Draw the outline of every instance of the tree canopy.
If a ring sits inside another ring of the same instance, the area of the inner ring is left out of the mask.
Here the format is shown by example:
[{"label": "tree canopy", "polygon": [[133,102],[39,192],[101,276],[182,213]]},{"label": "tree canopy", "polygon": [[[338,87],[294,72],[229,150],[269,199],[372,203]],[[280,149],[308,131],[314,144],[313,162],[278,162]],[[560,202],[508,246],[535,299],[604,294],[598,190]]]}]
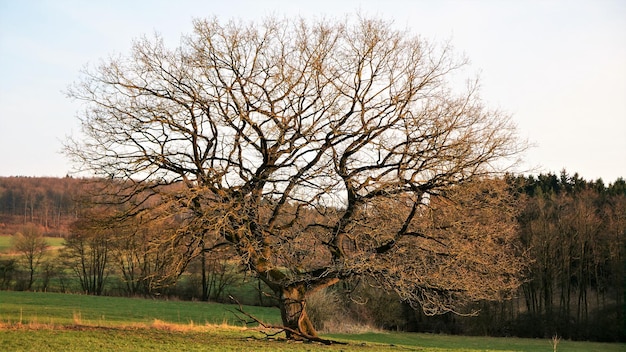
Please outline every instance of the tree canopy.
[{"label": "tree canopy", "polygon": [[110,59],[84,72],[82,79],[69,89],[70,96],[86,103],[79,117],[83,135],[67,143],[66,150],[81,170],[116,181],[130,214],[146,219],[174,219],[177,224],[168,238],[169,248],[191,255],[228,246],[241,262],[253,271],[276,293],[289,337],[316,337],[303,304],[307,294],[347,278],[366,277],[431,314],[460,310],[466,300],[501,298],[520,284],[516,277],[524,265],[516,250],[514,219],[515,202],[498,176],[513,162],[523,147],[508,116],[486,107],[480,99],[477,81],[471,81],[464,90],[455,89],[448,80],[467,63],[455,56],[450,46],[437,46],[381,20],[362,18],[348,21],[267,19],[259,23],[221,22],[217,19],[195,20],[193,33],[181,39],[180,46],[168,49],[160,37],[135,40],[130,55]]}]

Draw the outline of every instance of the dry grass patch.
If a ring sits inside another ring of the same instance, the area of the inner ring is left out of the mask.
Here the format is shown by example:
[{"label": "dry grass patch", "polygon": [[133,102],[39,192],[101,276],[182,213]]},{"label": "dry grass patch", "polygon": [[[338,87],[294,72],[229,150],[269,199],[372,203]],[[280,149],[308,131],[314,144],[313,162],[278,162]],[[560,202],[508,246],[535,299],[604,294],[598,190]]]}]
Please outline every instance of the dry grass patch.
[{"label": "dry grass patch", "polygon": [[159,319],[155,319],[150,323],[131,323],[123,324],[91,323],[83,321],[80,312],[73,313],[73,324],[67,324],[48,322],[49,323],[40,322],[32,316],[27,323],[17,322],[0,321],[0,330],[8,331],[15,330],[95,330],[99,329],[108,330],[112,329],[117,330],[125,330],[152,329],[164,331],[185,333],[190,332],[203,332],[219,330],[222,331],[237,331],[241,332],[248,331],[255,331],[255,328],[248,328],[230,325],[226,322],[219,324],[213,324],[209,323],[203,324],[197,324],[192,321],[185,324],[167,322]]},{"label": "dry grass patch", "polygon": [[192,321],[187,324],[181,324],[166,322],[158,319],[154,319],[152,323],[148,325],[144,324],[133,324],[137,327],[151,328],[159,330],[175,332],[204,332],[212,330],[223,330],[242,331],[251,330],[243,327],[228,325],[227,323],[217,324],[212,324],[208,323],[201,325],[196,324]]}]

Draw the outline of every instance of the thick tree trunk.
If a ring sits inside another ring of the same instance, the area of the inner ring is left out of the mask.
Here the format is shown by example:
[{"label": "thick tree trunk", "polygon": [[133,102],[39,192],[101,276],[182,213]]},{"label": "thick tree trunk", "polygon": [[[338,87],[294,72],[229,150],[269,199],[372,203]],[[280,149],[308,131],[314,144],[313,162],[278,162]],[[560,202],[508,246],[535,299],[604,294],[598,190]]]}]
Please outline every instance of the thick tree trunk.
[{"label": "thick tree trunk", "polygon": [[317,332],[314,327],[307,314],[306,309],[305,295],[306,291],[304,285],[290,286],[282,289],[280,293],[279,308],[280,308],[283,325],[287,328],[286,332],[287,338],[294,339],[308,339],[312,337],[317,338]]}]

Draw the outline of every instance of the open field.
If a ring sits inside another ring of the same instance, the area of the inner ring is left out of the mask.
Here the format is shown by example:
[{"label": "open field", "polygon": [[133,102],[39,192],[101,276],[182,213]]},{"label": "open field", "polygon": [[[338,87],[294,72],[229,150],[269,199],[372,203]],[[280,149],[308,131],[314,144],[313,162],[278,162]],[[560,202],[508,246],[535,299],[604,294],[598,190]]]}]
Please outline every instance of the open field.
[{"label": "open field", "polygon": [[[13,245],[13,236],[9,235],[0,235],[0,253],[8,253],[11,249]],[[63,246],[65,241],[63,238],[55,237],[44,237],[51,248],[49,249],[55,249],[59,248]]]},{"label": "open field", "polygon": [[0,253],[4,253],[9,251],[13,245],[12,240],[13,240],[13,236],[7,235],[0,235]]},{"label": "open field", "polygon": [[[0,323],[10,324],[19,323],[23,325],[30,324],[68,325],[77,324],[91,326],[103,326],[112,327],[133,324],[151,324],[156,319],[169,323],[184,324],[219,324],[240,325],[238,320],[233,313],[235,306],[232,305],[196,302],[158,300],[135,298],[128,298],[50,293],[40,293],[0,291]],[[280,323],[279,311],[275,308],[248,306],[245,310],[265,321],[272,323]]]},{"label": "open field", "polygon": [[[233,313],[234,306],[210,303],[171,301],[42,293],[0,291],[0,350],[9,351],[144,351],[347,351],[554,351],[548,339],[491,338],[408,333],[375,332],[355,335],[331,334],[324,336],[342,341],[349,341],[349,345],[326,346],[317,344],[288,342],[283,340],[257,340],[264,336],[257,331],[243,328]],[[614,344],[560,341],[558,351],[626,351],[626,344]],[[274,308],[246,307],[247,311],[267,322],[278,323],[280,319],[278,310]]]}]

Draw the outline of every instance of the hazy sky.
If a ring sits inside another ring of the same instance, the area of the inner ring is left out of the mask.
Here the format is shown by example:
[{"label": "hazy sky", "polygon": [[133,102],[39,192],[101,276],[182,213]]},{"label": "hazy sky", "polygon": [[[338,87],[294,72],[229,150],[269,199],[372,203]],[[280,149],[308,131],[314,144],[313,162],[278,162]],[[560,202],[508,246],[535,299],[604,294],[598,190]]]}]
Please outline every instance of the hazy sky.
[{"label": "hazy sky", "polygon": [[112,55],[128,53],[132,40],[144,34],[160,33],[170,44],[177,45],[180,35],[191,32],[191,18],[215,16],[221,19],[258,19],[264,16],[343,17],[360,13],[392,20],[396,25],[435,41],[450,40],[459,54],[466,54],[471,61],[468,74],[480,73],[483,99],[490,105],[512,114],[522,137],[536,145],[524,155],[525,168],[535,167],[536,171],[557,173],[564,168],[587,179],[603,178],[605,182],[613,182],[618,176],[626,177],[626,0],[549,1],[514,0],[420,1],[275,0],[227,1],[94,0],[68,1],[0,0],[0,176],[64,176],[72,167],[60,152],[65,136],[79,134],[76,114],[81,106],[65,97],[64,92],[67,86],[78,79],[80,68]]}]

